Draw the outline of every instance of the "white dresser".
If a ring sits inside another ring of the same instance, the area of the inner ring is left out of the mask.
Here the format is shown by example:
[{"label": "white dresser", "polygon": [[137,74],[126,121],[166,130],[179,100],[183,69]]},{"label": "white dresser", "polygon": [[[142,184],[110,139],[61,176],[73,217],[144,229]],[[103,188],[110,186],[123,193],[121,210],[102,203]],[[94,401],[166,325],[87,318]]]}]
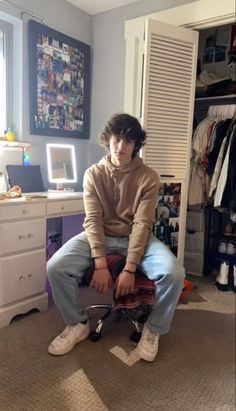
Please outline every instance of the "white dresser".
[{"label": "white dresser", "polygon": [[58,217],[79,214],[84,212],[82,193],[59,194],[50,194],[45,198],[35,198],[31,199],[23,198],[0,201],[0,327],[7,326],[15,315],[25,313],[35,308],[39,310],[43,310],[47,309],[48,303],[48,296],[45,290],[46,282],[46,222],[47,218]]}]

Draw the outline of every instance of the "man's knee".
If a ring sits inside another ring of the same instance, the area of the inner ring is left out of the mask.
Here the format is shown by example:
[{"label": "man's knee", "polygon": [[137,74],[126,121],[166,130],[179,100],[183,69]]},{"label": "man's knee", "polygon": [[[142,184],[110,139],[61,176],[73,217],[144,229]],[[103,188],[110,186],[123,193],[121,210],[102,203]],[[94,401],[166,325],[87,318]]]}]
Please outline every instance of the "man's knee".
[{"label": "man's knee", "polygon": [[185,271],[183,267],[175,256],[171,256],[167,262],[166,263],[166,268],[165,266],[166,271],[165,273],[168,277],[170,282],[173,283],[179,284],[184,282],[185,275]]},{"label": "man's knee", "polygon": [[47,276],[50,281],[54,279],[59,276],[61,269],[61,265],[59,261],[58,263],[58,260],[52,257],[47,263],[46,269],[47,275]]}]

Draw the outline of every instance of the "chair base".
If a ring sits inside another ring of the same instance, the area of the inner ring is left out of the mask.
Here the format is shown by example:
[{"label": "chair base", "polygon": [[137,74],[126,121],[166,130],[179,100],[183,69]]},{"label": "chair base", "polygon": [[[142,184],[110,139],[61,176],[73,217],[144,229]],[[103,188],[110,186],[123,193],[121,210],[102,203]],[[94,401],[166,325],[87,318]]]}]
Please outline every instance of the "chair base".
[{"label": "chair base", "polygon": [[140,307],[143,311],[138,320],[132,315],[131,310],[124,308],[119,308],[118,310],[114,304],[94,304],[86,308],[86,312],[89,312],[90,309],[105,309],[107,310],[103,316],[99,318],[95,329],[91,331],[89,337],[91,341],[96,342],[101,339],[101,333],[104,322],[107,318],[115,312],[126,318],[128,318],[135,328],[135,330],[130,337],[133,342],[138,343],[141,336],[143,325],[146,321],[151,310],[149,306],[145,305]]}]

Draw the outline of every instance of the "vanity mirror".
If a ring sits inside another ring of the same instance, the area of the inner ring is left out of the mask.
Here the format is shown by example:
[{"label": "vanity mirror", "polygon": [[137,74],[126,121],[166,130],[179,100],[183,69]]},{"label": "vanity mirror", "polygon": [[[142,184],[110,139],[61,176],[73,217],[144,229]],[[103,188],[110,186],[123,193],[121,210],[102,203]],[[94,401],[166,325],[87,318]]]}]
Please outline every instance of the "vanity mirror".
[{"label": "vanity mirror", "polygon": [[74,145],[64,144],[47,144],[46,148],[47,152],[47,159],[48,173],[49,183],[56,183],[56,191],[63,191],[64,189],[63,184],[68,183],[73,183],[77,182],[76,160],[75,153],[75,149]]}]

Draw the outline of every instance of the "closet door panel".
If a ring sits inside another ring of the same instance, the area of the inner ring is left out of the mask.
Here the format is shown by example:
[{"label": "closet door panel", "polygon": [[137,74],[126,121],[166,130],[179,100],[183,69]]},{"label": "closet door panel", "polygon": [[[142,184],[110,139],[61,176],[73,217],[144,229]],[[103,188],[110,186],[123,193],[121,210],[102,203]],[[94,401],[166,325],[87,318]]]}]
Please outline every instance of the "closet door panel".
[{"label": "closet door panel", "polygon": [[198,32],[147,19],[145,34],[145,52],[143,80],[142,121],[147,133],[147,141],[142,151],[142,156],[146,164],[156,170],[161,177],[169,176],[175,179],[186,179],[189,171],[189,160],[192,131],[193,111],[195,91],[196,66],[197,56]]}]

